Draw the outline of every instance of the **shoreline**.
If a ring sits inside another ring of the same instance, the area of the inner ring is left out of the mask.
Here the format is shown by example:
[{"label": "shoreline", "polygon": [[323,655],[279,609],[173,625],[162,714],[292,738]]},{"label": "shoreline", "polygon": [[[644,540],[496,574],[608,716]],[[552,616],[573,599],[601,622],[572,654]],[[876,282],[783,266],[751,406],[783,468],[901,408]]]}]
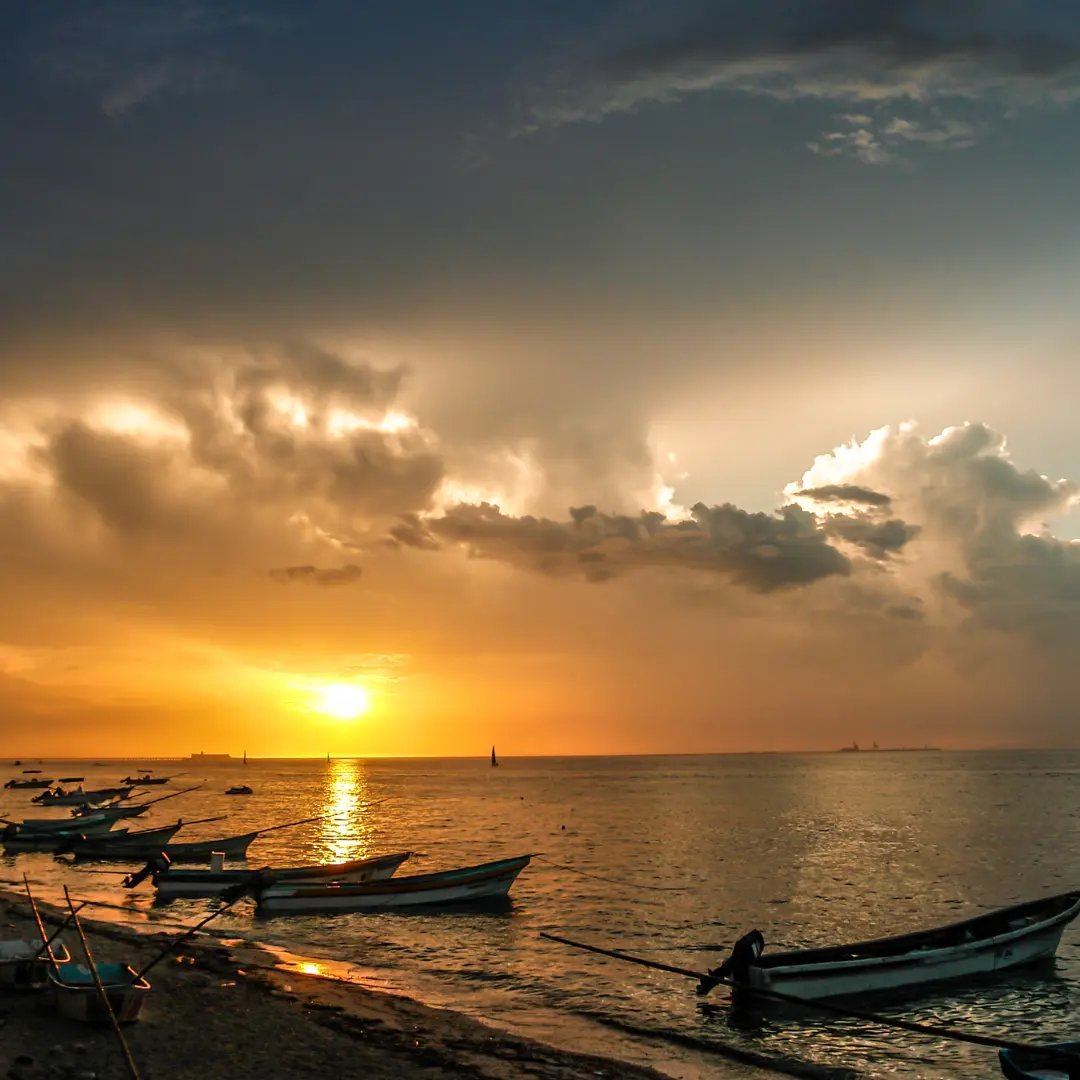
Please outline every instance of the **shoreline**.
[{"label": "shoreline", "polygon": [[[293,1079],[342,1070],[379,1080],[408,1076],[437,1078],[465,1076],[505,1080],[516,1077],[660,1080],[667,1074],[617,1059],[560,1049],[539,1041],[509,1034],[456,1011],[425,1005],[409,997],[280,966],[268,949],[244,940],[243,952],[266,960],[244,961],[223,941],[196,934],[150,973],[152,990],[139,1020],[123,1029],[142,1077],[199,1078],[228,1075],[235,1080]],[[4,995],[0,1028],[0,1058],[12,1080],[122,1080],[127,1074],[112,1029],[79,1024],[56,1016],[46,993]],[[118,923],[81,919],[97,961],[147,962],[176,935],[137,931]],[[0,889],[0,916],[6,937],[38,937],[26,898]],[[47,927],[62,922],[58,907],[38,901]],[[75,960],[82,959],[76,937],[69,930],[64,936]]]}]

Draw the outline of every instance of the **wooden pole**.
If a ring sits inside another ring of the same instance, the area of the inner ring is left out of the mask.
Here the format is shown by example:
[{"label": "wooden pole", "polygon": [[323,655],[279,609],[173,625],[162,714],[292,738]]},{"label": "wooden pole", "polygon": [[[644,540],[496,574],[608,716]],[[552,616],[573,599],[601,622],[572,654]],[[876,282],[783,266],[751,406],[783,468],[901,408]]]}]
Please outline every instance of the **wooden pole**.
[{"label": "wooden pole", "polygon": [[130,1080],[140,1080],[139,1072],[132,1056],[125,1037],[102,982],[67,886],[64,886],[64,893],[82,948],[87,965],[94,982],[98,994],[104,1006],[114,1032],[120,1045]]},{"label": "wooden pole", "polygon": [[[45,952],[54,969],[58,966],[56,959],[51,947],[53,942],[66,928],[73,918],[70,914],[59,929],[50,938],[46,933],[44,925],[30,888],[28,878],[24,872],[23,879],[31,910],[43,943],[42,947],[35,956],[35,959]],[[81,903],[79,910],[86,905]]]},{"label": "wooden pole", "polygon": [[753,988],[726,978],[661,963],[614,950],[605,949],[541,931],[540,936],[575,948],[646,967],[668,972],[708,983],[722,984],[737,990],[750,990],[753,995],[828,1013],[833,1015],[898,1029],[921,1035],[964,1042],[994,1048],[1044,1055],[1046,1059],[1076,1064],[1078,1054],[1049,1047],[992,1036],[984,1036],[936,1025],[922,1024],[847,1008],[820,1000],[806,999],[777,991]]}]

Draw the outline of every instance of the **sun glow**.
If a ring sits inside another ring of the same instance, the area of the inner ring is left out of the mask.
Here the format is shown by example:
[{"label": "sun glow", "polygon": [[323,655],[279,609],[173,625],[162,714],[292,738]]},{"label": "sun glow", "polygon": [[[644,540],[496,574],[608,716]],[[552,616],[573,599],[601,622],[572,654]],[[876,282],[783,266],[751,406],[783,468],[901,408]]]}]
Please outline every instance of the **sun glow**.
[{"label": "sun glow", "polygon": [[368,689],[358,684],[342,683],[331,683],[318,689],[316,710],[340,720],[351,720],[367,713],[371,707],[371,694]]}]

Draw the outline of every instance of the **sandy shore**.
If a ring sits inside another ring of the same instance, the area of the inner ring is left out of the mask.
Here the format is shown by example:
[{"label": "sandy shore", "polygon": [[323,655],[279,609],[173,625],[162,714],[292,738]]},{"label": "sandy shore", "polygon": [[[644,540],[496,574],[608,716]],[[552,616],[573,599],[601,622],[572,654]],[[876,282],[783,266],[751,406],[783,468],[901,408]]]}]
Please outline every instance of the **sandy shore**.
[{"label": "sandy shore", "polygon": [[[139,1021],[123,1029],[142,1077],[244,1080],[346,1075],[379,1080],[404,1077],[551,1078],[658,1078],[656,1071],[598,1057],[570,1053],[496,1031],[460,1014],[348,984],[273,969],[269,953],[264,966],[238,961],[223,944],[195,936],[149,975],[153,988]],[[128,1075],[112,1030],[86,1026],[56,1016],[48,992],[0,997],[0,1067],[11,1080],[117,1080]],[[142,934],[111,923],[83,921],[96,960],[124,960],[136,966],[154,956],[172,935]],[[26,900],[5,892],[0,895],[0,936],[34,938],[37,934]],[[64,937],[77,960],[81,958],[77,938],[70,930]],[[47,923],[59,924],[58,911],[43,905]]]}]

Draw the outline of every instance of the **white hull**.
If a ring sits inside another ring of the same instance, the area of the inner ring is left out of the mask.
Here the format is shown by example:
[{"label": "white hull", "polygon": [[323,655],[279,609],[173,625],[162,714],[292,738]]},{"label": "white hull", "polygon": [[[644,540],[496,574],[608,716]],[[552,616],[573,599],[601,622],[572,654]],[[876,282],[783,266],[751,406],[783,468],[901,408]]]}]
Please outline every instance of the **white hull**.
[{"label": "white hull", "polygon": [[[230,876],[229,881],[214,880],[214,872],[188,871],[166,871],[155,878],[156,895],[161,899],[214,897],[244,881],[244,872]],[[309,876],[286,870],[289,886],[325,884],[328,880],[355,884],[387,880],[392,877],[405,857],[400,861],[372,867],[362,867],[331,876],[317,871],[314,866]]]},{"label": "white hull", "polygon": [[[771,962],[751,965],[747,970],[745,983],[750,990],[772,991],[806,1000],[860,995],[986,975],[1053,958],[1066,927],[1080,912],[1080,899],[1068,908],[1043,920],[1020,920],[996,934],[967,941],[951,942],[935,948],[930,941],[915,950],[894,955],[863,956],[853,959],[834,959],[829,962],[777,963],[782,957],[772,956]],[[791,953],[791,960],[797,960],[799,953]]]},{"label": "white hull", "polygon": [[308,887],[291,884],[271,885],[258,894],[259,911],[266,913],[343,913],[472,903],[506,896],[516,878],[529,861],[529,856],[480,867],[410,878],[397,878],[382,885],[361,886],[335,885]]}]

